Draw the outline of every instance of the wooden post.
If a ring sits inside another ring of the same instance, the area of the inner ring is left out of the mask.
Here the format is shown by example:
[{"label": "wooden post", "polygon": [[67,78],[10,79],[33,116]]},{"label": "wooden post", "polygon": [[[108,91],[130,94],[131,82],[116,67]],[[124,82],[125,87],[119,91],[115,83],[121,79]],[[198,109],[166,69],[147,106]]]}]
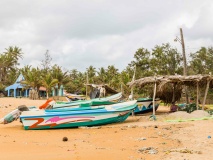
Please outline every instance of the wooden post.
[{"label": "wooden post", "polygon": [[205,104],[208,91],[210,82],[211,80],[211,72],[209,73],[210,77],[208,78],[207,79],[207,84],[206,88],[203,102],[202,106],[202,110],[204,110],[204,108]]},{"label": "wooden post", "polygon": [[88,88],[88,73],[87,71],[86,80],[86,99],[87,101]]},{"label": "wooden post", "polygon": [[123,85],[121,83],[121,92],[123,95]]},{"label": "wooden post", "polygon": [[198,111],[199,101],[199,81],[197,81],[197,94],[196,107]]},{"label": "wooden post", "polygon": [[[183,71],[184,76],[187,76],[187,61],[186,63],[187,59],[186,61],[185,48],[185,46],[183,34],[182,28],[180,28],[181,43],[182,47],[183,59],[184,64]],[[188,94],[188,90],[186,85],[185,88],[186,101],[187,105],[189,103]]]},{"label": "wooden post", "polygon": [[156,76],[154,76],[155,80],[154,88],[153,101],[153,115],[155,115],[155,103],[156,89]]},{"label": "wooden post", "polygon": [[[136,66],[135,64],[134,72],[132,80],[133,83],[135,80],[136,67]],[[133,100],[133,85],[131,88],[131,94]]]},{"label": "wooden post", "polygon": [[[176,81],[173,85],[173,90],[172,103],[176,103],[175,102],[175,96],[176,84],[177,84]],[[174,104],[172,104],[172,105],[173,105]]]}]

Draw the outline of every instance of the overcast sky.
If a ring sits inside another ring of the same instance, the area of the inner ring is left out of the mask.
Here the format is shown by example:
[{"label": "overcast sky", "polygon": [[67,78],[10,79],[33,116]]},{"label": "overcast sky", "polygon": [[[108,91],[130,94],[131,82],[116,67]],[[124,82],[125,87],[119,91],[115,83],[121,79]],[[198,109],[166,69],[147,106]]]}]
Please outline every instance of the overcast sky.
[{"label": "overcast sky", "polygon": [[162,45],[162,43],[169,43],[181,52],[181,48],[180,43],[174,42],[175,37],[180,35],[179,28],[183,28],[187,55],[188,53],[197,51],[201,47],[211,47],[213,43],[213,0],[0,0],[0,53],[2,53],[10,46],[17,46],[21,48],[24,54],[22,60],[20,60],[21,66],[27,65],[38,66],[44,58],[44,54],[48,49],[53,63],[70,70],[75,69],[81,71],[85,71],[91,65],[97,69],[101,67],[105,68],[109,65],[113,65],[121,71],[131,62],[137,49],[142,47],[151,50],[156,45]]}]

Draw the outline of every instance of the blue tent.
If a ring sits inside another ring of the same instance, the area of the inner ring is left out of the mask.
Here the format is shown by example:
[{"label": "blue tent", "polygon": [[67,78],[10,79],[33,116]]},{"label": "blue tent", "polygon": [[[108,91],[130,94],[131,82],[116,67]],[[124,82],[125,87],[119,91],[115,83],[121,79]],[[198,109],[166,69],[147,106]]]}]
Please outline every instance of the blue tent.
[{"label": "blue tent", "polygon": [[14,84],[9,86],[5,88],[5,91],[7,91],[7,96],[20,97],[25,96],[23,97],[27,97],[29,94],[29,89],[24,89],[23,91],[24,86],[20,83],[23,79],[24,81],[24,78],[22,74],[21,73]]}]

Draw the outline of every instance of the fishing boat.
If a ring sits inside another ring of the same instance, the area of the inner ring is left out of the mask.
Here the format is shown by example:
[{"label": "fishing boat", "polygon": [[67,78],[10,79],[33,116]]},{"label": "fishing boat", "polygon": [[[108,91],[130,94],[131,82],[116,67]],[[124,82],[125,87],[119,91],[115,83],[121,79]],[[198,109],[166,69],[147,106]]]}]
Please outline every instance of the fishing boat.
[{"label": "fishing boat", "polygon": [[67,102],[57,102],[52,99],[53,98],[48,99],[45,103],[38,107],[34,106],[28,106],[28,107],[24,105],[18,106],[18,108],[12,111],[0,119],[0,124],[7,124],[19,119],[20,115],[21,115],[22,111],[32,111],[30,110],[36,111],[34,110],[38,111],[42,109],[55,109],[66,108],[64,109],[74,108],[74,110],[76,110],[75,108],[87,109],[92,107],[96,108],[98,108],[93,106],[108,105],[116,104],[118,100],[122,97],[122,93],[118,93],[116,94],[108,97],[102,98],[98,98],[90,100],[83,100]]},{"label": "fishing boat", "polygon": [[[154,111],[153,110],[153,99],[151,98],[140,98],[138,99],[137,100],[137,106],[134,111],[134,114],[142,114],[150,112]],[[161,100],[157,98],[155,100],[155,112],[158,108]]]},{"label": "fishing boat", "polygon": [[137,102],[135,99],[134,101],[130,101],[116,104],[99,106],[93,107],[64,108],[54,109],[39,110],[35,110],[23,111],[20,116],[20,120],[23,124],[25,130],[35,130],[48,129],[69,128],[85,126],[96,126],[108,124],[113,123],[122,122],[126,120],[130,114],[135,108],[137,106],[136,102]]},{"label": "fishing boat", "polygon": [[53,107],[51,108],[57,108],[72,107],[76,106],[77,108],[79,105],[84,106],[90,106],[107,105],[114,104],[122,97],[122,93],[120,92],[121,93],[114,94],[114,95],[102,98],[98,98],[87,100],[72,101],[68,102],[57,102],[51,106]]}]

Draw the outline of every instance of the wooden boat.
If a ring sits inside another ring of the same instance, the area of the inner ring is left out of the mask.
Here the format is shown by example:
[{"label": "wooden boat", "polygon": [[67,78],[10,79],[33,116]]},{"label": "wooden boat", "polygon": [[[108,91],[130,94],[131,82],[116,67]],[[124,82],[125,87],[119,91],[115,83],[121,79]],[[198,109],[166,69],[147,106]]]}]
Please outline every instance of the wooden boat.
[{"label": "wooden boat", "polygon": [[127,118],[137,105],[135,99],[134,101],[130,101],[111,105],[101,106],[92,107],[64,108],[57,109],[41,110],[37,110],[23,111],[20,117],[20,119],[23,124],[25,130],[29,130],[34,129],[32,130],[41,129],[47,129],[66,128],[70,128],[84,126],[96,126],[125,121]]},{"label": "wooden boat", "polygon": [[83,95],[71,94],[67,94],[66,97],[69,101],[76,101],[81,100],[85,100],[86,97]]},{"label": "wooden boat", "polygon": [[[134,114],[141,114],[151,112],[153,111],[153,99],[151,98],[141,98],[137,99],[137,106],[134,111]],[[157,110],[159,106],[161,100],[157,98],[155,100],[155,110]]]},{"label": "wooden boat", "polygon": [[77,101],[65,102],[61,102],[53,104],[52,108],[60,108],[77,106],[78,107],[79,105],[86,106],[90,106],[105,105],[115,104],[117,100],[118,101],[122,96],[122,92],[118,93],[114,95],[108,97],[102,98],[97,98],[89,100],[81,100]]}]

